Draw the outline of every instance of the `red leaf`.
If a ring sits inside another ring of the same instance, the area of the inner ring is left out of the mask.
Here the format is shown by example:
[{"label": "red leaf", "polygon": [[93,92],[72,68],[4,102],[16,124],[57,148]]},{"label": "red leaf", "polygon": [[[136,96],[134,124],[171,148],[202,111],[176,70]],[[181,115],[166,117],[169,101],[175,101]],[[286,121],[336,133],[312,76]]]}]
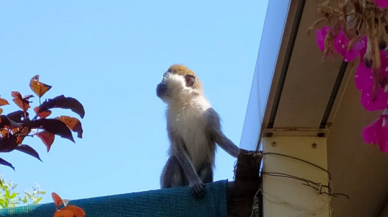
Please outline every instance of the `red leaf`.
[{"label": "red leaf", "polygon": [[14,171],[15,169],[12,165],[12,164],[8,162],[1,158],[0,159],[0,164],[3,165],[11,167]]},{"label": "red leaf", "polygon": [[30,87],[33,91],[34,93],[38,95],[38,97],[42,97],[47,91],[51,89],[52,86],[45,84],[39,81],[39,75],[35,75],[30,81]]},{"label": "red leaf", "polygon": [[7,117],[13,121],[16,122],[23,122],[24,118],[25,113],[27,118],[29,117],[29,113],[28,112],[24,112],[24,111],[19,110],[8,114]]},{"label": "red leaf", "polygon": [[5,128],[1,128],[0,131],[0,133],[1,137],[5,137],[9,135],[9,129]]},{"label": "red leaf", "polygon": [[[9,104],[7,100],[2,98],[0,98],[0,106],[8,105]],[[4,110],[0,108],[0,115],[3,111]]]},{"label": "red leaf", "polygon": [[50,149],[52,144],[53,144],[55,137],[55,135],[46,131],[44,131],[42,132],[37,134],[37,135],[42,141],[46,146],[47,147],[47,151],[48,153]]},{"label": "red leaf", "polygon": [[45,111],[52,108],[57,108],[70,109],[74,112],[81,116],[81,118],[83,118],[85,114],[85,112],[83,106],[79,101],[75,99],[70,97],[66,97],[62,95],[61,95],[51,99],[50,99],[44,102],[39,106],[40,110],[41,111]]},{"label": "red leaf", "polygon": [[54,217],[84,217],[85,215],[85,214],[84,210],[79,207],[73,205],[69,205],[67,206],[66,206],[57,211],[54,215]]},{"label": "red leaf", "polygon": [[30,108],[29,102],[28,100],[34,95],[30,95],[22,97],[20,93],[16,91],[12,91],[11,93],[14,98],[13,100],[19,107],[20,108],[25,112]]},{"label": "red leaf", "polygon": [[82,138],[82,135],[83,131],[81,123],[77,118],[66,116],[61,116],[56,118],[61,121],[67,125],[71,130],[78,133],[78,137],[81,138]]},{"label": "red leaf", "polygon": [[54,192],[52,192],[52,197],[54,202],[57,207],[58,207],[63,204],[62,198],[57,194]]},{"label": "red leaf", "polygon": [[9,126],[11,125],[10,121],[8,117],[4,115],[1,115],[0,118],[0,128],[4,128],[5,126]]},{"label": "red leaf", "polygon": [[23,125],[22,123],[18,123],[12,120],[7,116],[4,115],[0,115],[0,128],[4,128],[6,126],[13,128],[17,127],[21,127]]},{"label": "red leaf", "polygon": [[27,125],[30,128],[42,128],[46,131],[50,133],[58,135],[62,137],[62,138],[66,138],[74,142],[74,140],[70,130],[69,129],[62,121],[55,119],[40,119],[38,120],[29,122]]},{"label": "red leaf", "polygon": [[[27,136],[31,131],[31,129],[25,126],[23,127],[22,127],[20,131],[17,135],[17,144],[20,145],[23,141],[26,135]],[[19,130],[18,128],[16,132],[13,133],[15,133],[19,131]]]},{"label": "red leaf", "polygon": [[0,98],[0,106],[9,105],[9,104],[7,100],[3,98]]},{"label": "red leaf", "polygon": [[70,210],[63,210],[61,209],[59,210],[54,213],[54,217],[73,217],[75,216],[73,212]]},{"label": "red leaf", "polygon": [[16,150],[23,152],[36,158],[41,161],[42,161],[39,156],[39,155],[34,149],[27,145],[21,145],[17,147],[16,146]]},{"label": "red leaf", "polygon": [[9,152],[14,150],[18,145],[17,140],[17,136],[15,135],[11,135],[13,136],[6,137],[2,137],[0,140],[0,152]]},{"label": "red leaf", "polygon": [[49,116],[52,112],[50,110],[40,111],[39,112],[39,107],[35,107],[34,109],[35,113],[39,116],[37,117],[44,118],[45,118]]}]

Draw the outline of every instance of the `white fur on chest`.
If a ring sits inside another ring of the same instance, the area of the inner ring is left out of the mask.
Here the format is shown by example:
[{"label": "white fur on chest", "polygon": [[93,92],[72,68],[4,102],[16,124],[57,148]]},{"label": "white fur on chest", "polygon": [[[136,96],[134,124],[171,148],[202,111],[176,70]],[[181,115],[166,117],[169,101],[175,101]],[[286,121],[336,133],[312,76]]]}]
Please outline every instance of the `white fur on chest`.
[{"label": "white fur on chest", "polygon": [[208,101],[203,97],[196,97],[187,102],[183,104],[177,105],[170,105],[167,112],[167,120],[171,128],[181,136],[185,143],[185,146],[196,169],[198,169],[203,161],[206,160],[209,146],[208,141],[205,133],[206,121],[204,116],[204,112],[211,107]]}]

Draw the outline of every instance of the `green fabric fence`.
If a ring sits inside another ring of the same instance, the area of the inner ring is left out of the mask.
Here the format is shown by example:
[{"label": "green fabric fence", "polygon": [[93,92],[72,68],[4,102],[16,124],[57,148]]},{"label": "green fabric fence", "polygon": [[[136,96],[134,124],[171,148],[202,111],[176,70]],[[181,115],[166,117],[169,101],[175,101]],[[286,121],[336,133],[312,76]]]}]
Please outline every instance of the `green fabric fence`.
[{"label": "green fabric fence", "polygon": [[[81,207],[86,213],[86,217],[123,217],[127,216],[136,217],[155,217],[159,216],[164,217],[227,217],[227,180],[206,184],[207,195],[202,199],[197,199],[193,198],[188,187],[182,187],[149,191],[126,194],[99,197],[87,199],[71,200],[69,204]],[[7,209],[0,209],[0,216],[11,217],[53,217],[55,211],[55,207],[54,203],[47,203],[49,204],[33,205]]]}]

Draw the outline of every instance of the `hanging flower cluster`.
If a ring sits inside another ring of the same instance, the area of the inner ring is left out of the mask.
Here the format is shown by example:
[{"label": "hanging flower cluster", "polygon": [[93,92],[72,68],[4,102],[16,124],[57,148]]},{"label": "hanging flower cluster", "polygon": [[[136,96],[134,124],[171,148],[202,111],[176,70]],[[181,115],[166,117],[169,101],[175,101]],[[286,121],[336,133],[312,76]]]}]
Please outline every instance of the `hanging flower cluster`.
[{"label": "hanging flower cluster", "polygon": [[341,54],[346,62],[350,62],[360,56],[360,60],[356,72],[355,81],[357,89],[361,92],[361,103],[366,110],[371,111],[382,111],[382,115],[374,122],[365,128],[362,133],[362,137],[366,143],[379,145],[381,151],[388,152],[388,68],[387,45],[385,39],[388,32],[388,0],[324,0],[319,4],[318,9],[324,16],[318,20],[310,27],[309,31],[322,23],[326,25],[320,29],[316,30],[317,44],[320,50],[324,53],[324,57],[330,57],[335,53]]},{"label": "hanging flower cluster", "polygon": [[388,1],[386,0],[375,0],[376,4],[381,8],[387,8],[388,6]]}]

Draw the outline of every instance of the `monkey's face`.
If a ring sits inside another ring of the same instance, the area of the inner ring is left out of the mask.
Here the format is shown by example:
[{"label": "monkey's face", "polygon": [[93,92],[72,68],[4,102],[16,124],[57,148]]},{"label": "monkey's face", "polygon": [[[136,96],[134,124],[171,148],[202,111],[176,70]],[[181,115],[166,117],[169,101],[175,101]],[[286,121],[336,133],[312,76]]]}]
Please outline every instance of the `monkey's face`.
[{"label": "monkey's face", "polygon": [[163,77],[163,80],[157,85],[156,92],[157,96],[163,100],[164,102],[169,103],[176,101],[182,100],[182,99],[194,94],[198,94],[196,90],[192,88],[194,85],[196,80],[194,75],[186,74],[188,75],[181,75],[169,72],[166,72]]}]

